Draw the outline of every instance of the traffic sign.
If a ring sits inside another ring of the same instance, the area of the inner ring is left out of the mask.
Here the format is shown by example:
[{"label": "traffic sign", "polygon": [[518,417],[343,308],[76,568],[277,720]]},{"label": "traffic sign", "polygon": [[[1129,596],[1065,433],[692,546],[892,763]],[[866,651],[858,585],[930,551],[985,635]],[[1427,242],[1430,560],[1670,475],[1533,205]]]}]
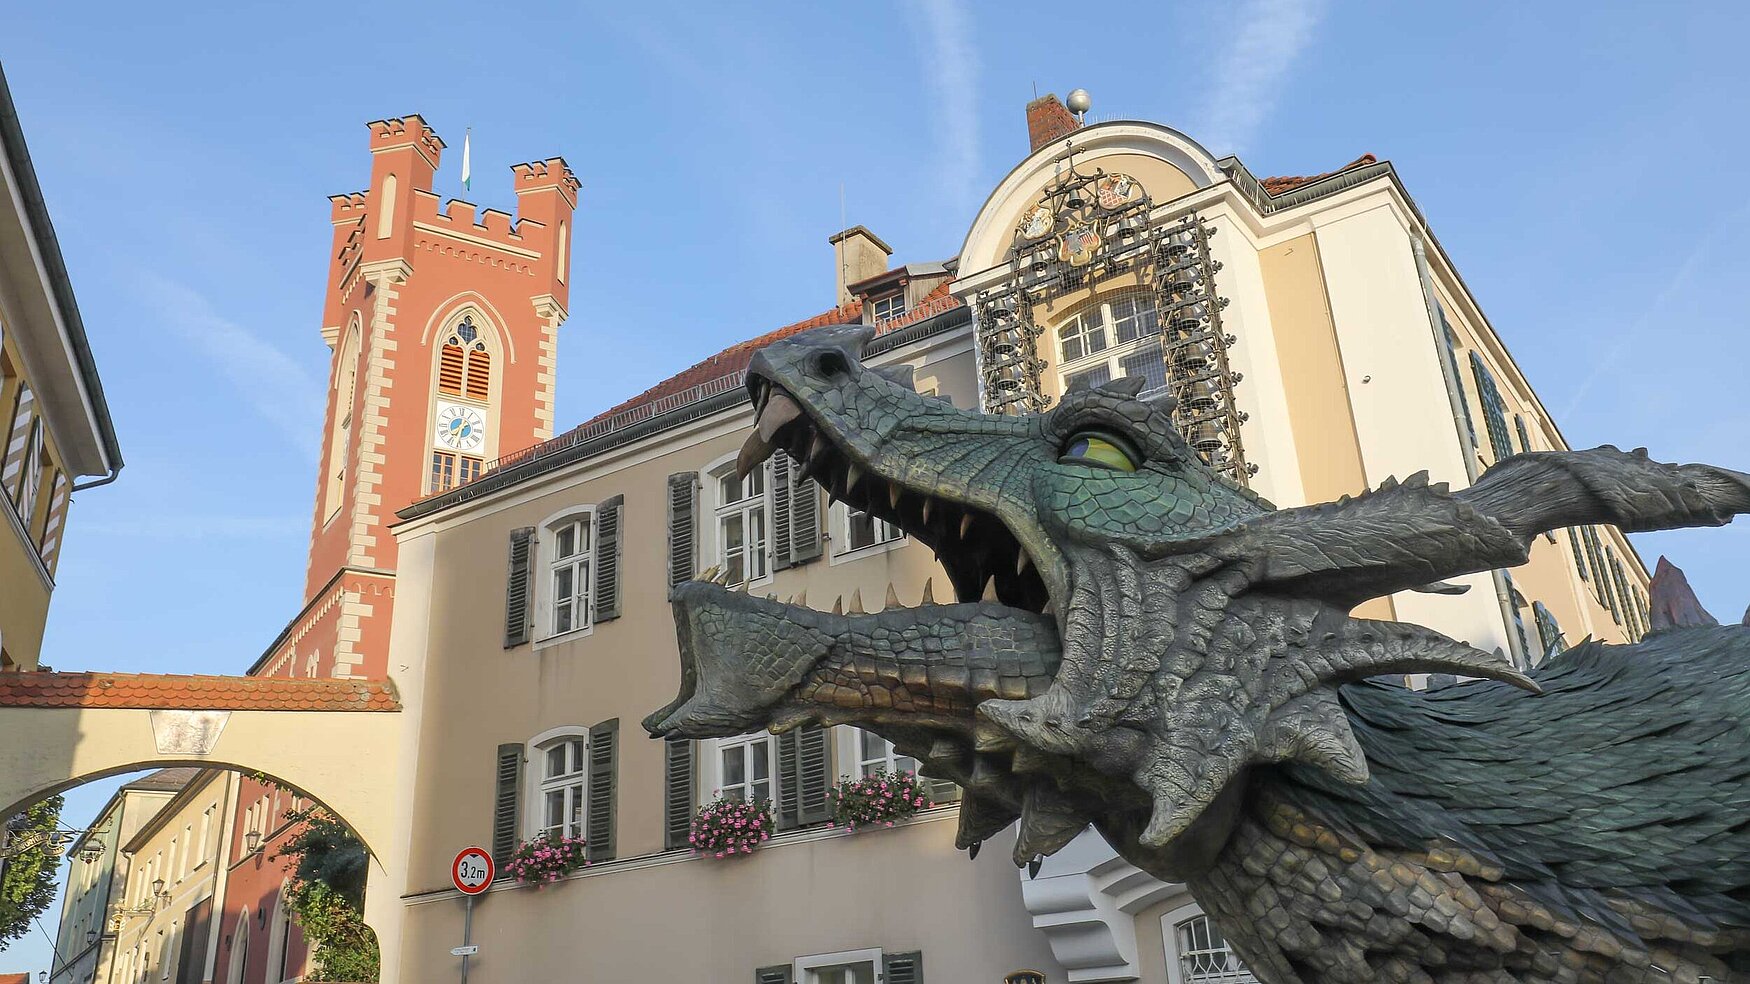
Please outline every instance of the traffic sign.
[{"label": "traffic sign", "polygon": [[495,866],[489,853],[479,847],[468,847],[457,854],[452,864],[452,880],[456,889],[466,895],[471,896],[481,894],[489,888],[494,878]]},{"label": "traffic sign", "polygon": [[450,952],[452,956],[465,956],[474,955],[479,952],[479,945],[466,945],[451,948]]}]

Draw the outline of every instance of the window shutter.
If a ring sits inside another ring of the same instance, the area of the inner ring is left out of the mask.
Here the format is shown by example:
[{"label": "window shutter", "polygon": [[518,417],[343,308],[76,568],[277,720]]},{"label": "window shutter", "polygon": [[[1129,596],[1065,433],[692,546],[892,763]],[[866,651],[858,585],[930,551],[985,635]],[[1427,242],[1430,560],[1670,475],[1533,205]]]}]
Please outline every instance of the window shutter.
[{"label": "window shutter", "polygon": [[665,849],[672,850],[688,848],[691,823],[696,809],[695,765],[696,745],[692,740],[670,740],[665,743],[665,794],[664,803]]},{"label": "window shutter", "polygon": [[818,558],[822,552],[819,494],[819,486],[811,479],[801,478],[799,465],[791,461],[792,483],[790,509],[790,551],[792,565],[803,564]]},{"label": "window shutter", "polygon": [[620,617],[620,570],[623,553],[621,531],[621,518],[624,496],[613,496],[596,507],[595,518],[596,583],[593,601],[595,607],[594,622],[603,622]]},{"label": "window shutter", "polygon": [[780,965],[769,967],[760,968],[756,970],[755,984],[793,984],[791,965]]},{"label": "window shutter", "polygon": [[671,587],[693,578],[695,574],[697,507],[697,473],[683,472],[670,475],[668,479],[668,557],[669,580]]},{"label": "window shutter", "polygon": [[774,450],[769,462],[773,505],[772,533],[773,551],[773,566],[775,570],[783,570],[793,566],[791,538],[792,532],[791,511],[795,474],[790,457],[782,450]]},{"label": "window shutter", "polygon": [[587,852],[590,861],[610,861],[615,857],[615,806],[617,779],[617,742],[620,720],[616,718],[595,725],[590,729],[588,750],[589,764],[586,827]]},{"label": "window shutter", "polygon": [[827,821],[829,817],[828,794],[830,783],[830,767],[826,729],[816,726],[804,726],[793,729],[778,736],[778,825],[780,829],[789,829]]},{"label": "window shutter", "polygon": [[467,369],[466,396],[483,402],[489,399],[490,354],[482,349],[477,348],[467,353],[466,363]]},{"label": "window shutter", "polygon": [[883,954],[883,984],[923,984],[921,950],[902,953]]},{"label": "window shutter", "polygon": [[534,530],[531,526],[512,530],[510,536],[506,605],[505,648],[509,649],[529,641],[530,627],[531,548]]},{"label": "window shutter", "polygon": [[771,458],[771,485],[773,492],[773,541],[775,545],[774,567],[779,570],[803,564],[819,557],[822,552],[818,485],[802,476],[800,464],[778,449]]},{"label": "window shutter", "polygon": [[465,372],[465,355],[463,349],[452,342],[444,344],[440,351],[440,360],[438,376],[438,392],[450,395],[462,395]]},{"label": "window shutter", "polygon": [[507,862],[518,847],[520,787],[524,748],[519,742],[498,745],[496,772],[496,784],[491,849],[496,868],[502,877]]}]

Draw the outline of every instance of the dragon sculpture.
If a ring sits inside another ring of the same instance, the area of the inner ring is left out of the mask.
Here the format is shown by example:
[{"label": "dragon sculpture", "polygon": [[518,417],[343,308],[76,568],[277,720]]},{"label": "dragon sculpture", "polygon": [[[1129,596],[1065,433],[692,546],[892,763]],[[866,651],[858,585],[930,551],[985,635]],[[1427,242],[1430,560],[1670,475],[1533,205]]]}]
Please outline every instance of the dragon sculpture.
[{"label": "dragon sculpture", "polygon": [[[964,790],[957,844],[969,850],[1018,821],[1014,862],[1034,865],[1092,824],[1124,858],[1161,879],[1185,883],[1252,971],[1266,983],[1750,981],[1750,628],[1669,627],[1630,647],[1584,642],[1525,674],[1505,659],[1415,625],[1351,617],[1357,603],[1401,590],[1458,591],[1442,579],[1526,563],[1532,537],[1558,527],[1610,523],[1628,531],[1722,524],[1750,508],[1750,476],[1710,466],[1658,464],[1641,451],[1536,452],[1505,458],[1461,492],[1417,475],[1335,503],[1280,510],[1208,469],[1175,430],[1171,399],[1138,400],[1138,378],[1070,392],[1049,413],[987,416],[915,393],[908,369],[863,366],[869,327],[835,326],[800,333],[757,352],[746,377],[758,420],[739,461],[745,472],[782,448],[835,498],[887,520],[936,551],[959,602],[833,614],[689,580],[672,592],[683,674],[679,698],[644,722],[653,736],[673,739],[846,723],[873,730]],[[1419,693],[1401,686],[1402,674],[1427,672],[1481,678]]]}]

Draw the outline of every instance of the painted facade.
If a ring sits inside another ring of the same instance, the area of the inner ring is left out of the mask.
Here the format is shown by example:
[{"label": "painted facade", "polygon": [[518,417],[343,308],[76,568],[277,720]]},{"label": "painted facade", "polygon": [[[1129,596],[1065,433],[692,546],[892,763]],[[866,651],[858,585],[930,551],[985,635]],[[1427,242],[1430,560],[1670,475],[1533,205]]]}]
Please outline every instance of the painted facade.
[{"label": "painted facade", "polygon": [[[136,978],[116,976],[119,935],[124,925],[138,917],[122,911],[133,905],[127,889],[133,877],[133,858],[121,850],[185,788],[197,771],[192,769],[166,769],[126,783],[100,808],[84,834],[69,846],[67,854],[71,866],[56,933],[54,964],[50,977],[51,984],[99,984]],[[90,847],[94,861],[78,859]]]},{"label": "painted facade", "polygon": [[31,671],[42,663],[42,639],[73,491],[112,479],[123,463],[72,290],[4,76],[0,78],[0,240],[0,470],[0,672]]},{"label": "painted facade", "polygon": [[[886,243],[860,226],[832,237],[842,290],[839,308],[735,346],[457,491],[413,504],[395,528],[398,576],[389,663],[403,702],[393,826],[406,835],[379,859],[387,876],[372,885],[367,914],[385,944],[385,980],[434,980],[454,975],[464,907],[449,886],[449,858],[469,844],[502,853],[549,830],[590,839],[593,866],[540,892],[504,880],[481,898],[473,917],[473,982],[561,979],[587,967],[591,978],[754,982],[919,981],[996,981],[1027,968],[1052,981],[1239,981],[1247,978],[1185,892],[1128,866],[1090,832],[1019,878],[996,842],[973,863],[953,850],[952,799],[895,829],[852,833],[825,825],[819,795],[831,778],[904,763],[851,729],[667,745],[643,738],[638,720],[673,697],[679,672],[666,593],[672,581],[716,567],[751,591],[869,610],[950,590],[930,552],[833,505],[781,458],[745,482],[726,474],[753,420],[739,374],[756,345],[816,324],[861,320],[878,326],[870,364],[912,366],[919,390],[970,407],[1047,406],[1075,381],[1142,373],[1209,413],[1183,425],[1250,486],[1281,506],[1338,498],[1420,470],[1461,487],[1499,456],[1567,445],[1390,168],[1369,156],[1326,176],[1258,180],[1235,158],[1216,159],[1187,136],[1151,122],[1113,121],[1083,128],[1051,97],[1028,107],[1034,149],[989,195],[954,259],[891,267]],[[1369,613],[1412,620],[1534,664],[1556,638],[1635,639],[1644,627],[1647,573],[1621,533],[1604,528],[1556,533],[1512,576],[1473,575],[1463,596],[1404,594],[1371,602]],[[782,831],[748,858],[694,858],[684,839],[689,813],[721,791],[777,800]],[[480,618],[474,599],[504,588],[505,619]]]}]

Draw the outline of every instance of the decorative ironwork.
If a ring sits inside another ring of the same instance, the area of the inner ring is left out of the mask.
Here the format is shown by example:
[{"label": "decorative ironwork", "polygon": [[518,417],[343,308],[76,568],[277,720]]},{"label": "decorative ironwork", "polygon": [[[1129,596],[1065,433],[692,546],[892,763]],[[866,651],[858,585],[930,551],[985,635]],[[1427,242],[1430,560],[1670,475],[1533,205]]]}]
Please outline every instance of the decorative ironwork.
[{"label": "decorative ironwork", "polygon": [[1178,401],[1174,416],[1183,437],[1217,470],[1244,486],[1258,469],[1246,462],[1240,432],[1247,415],[1237,409],[1233,395],[1242,375],[1232,370],[1229,353],[1237,338],[1223,330],[1221,312],[1228,302],[1216,294],[1214,277],[1221,264],[1210,255],[1209,241],[1216,231],[1195,214],[1159,214],[1143,186],[1129,175],[1096,168],[1089,174],[1076,170],[1072,157],[1036,203],[1022,214],[1009,251],[1009,280],[978,295],[975,321],[984,409],[997,413],[1034,413],[1050,405],[1042,384],[1045,362],[1038,356],[1038,341],[1046,329],[1035,321],[1034,311],[1069,293],[1127,275],[1155,293],[1162,326],[1162,351],[1170,391]]},{"label": "decorative ironwork", "polygon": [[1174,223],[1152,228],[1153,281],[1163,332],[1163,355],[1167,364],[1168,386],[1177,401],[1173,416],[1183,436],[1213,468],[1244,485],[1258,469],[1245,461],[1239,430],[1248,416],[1235,406],[1234,389],[1244,377],[1231,368],[1228,352],[1237,339],[1223,330],[1221,312],[1229,302],[1214,292],[1214,275],[1222,266],[1210,256],[1209,240],[1215,231],[1194,213]]}]

